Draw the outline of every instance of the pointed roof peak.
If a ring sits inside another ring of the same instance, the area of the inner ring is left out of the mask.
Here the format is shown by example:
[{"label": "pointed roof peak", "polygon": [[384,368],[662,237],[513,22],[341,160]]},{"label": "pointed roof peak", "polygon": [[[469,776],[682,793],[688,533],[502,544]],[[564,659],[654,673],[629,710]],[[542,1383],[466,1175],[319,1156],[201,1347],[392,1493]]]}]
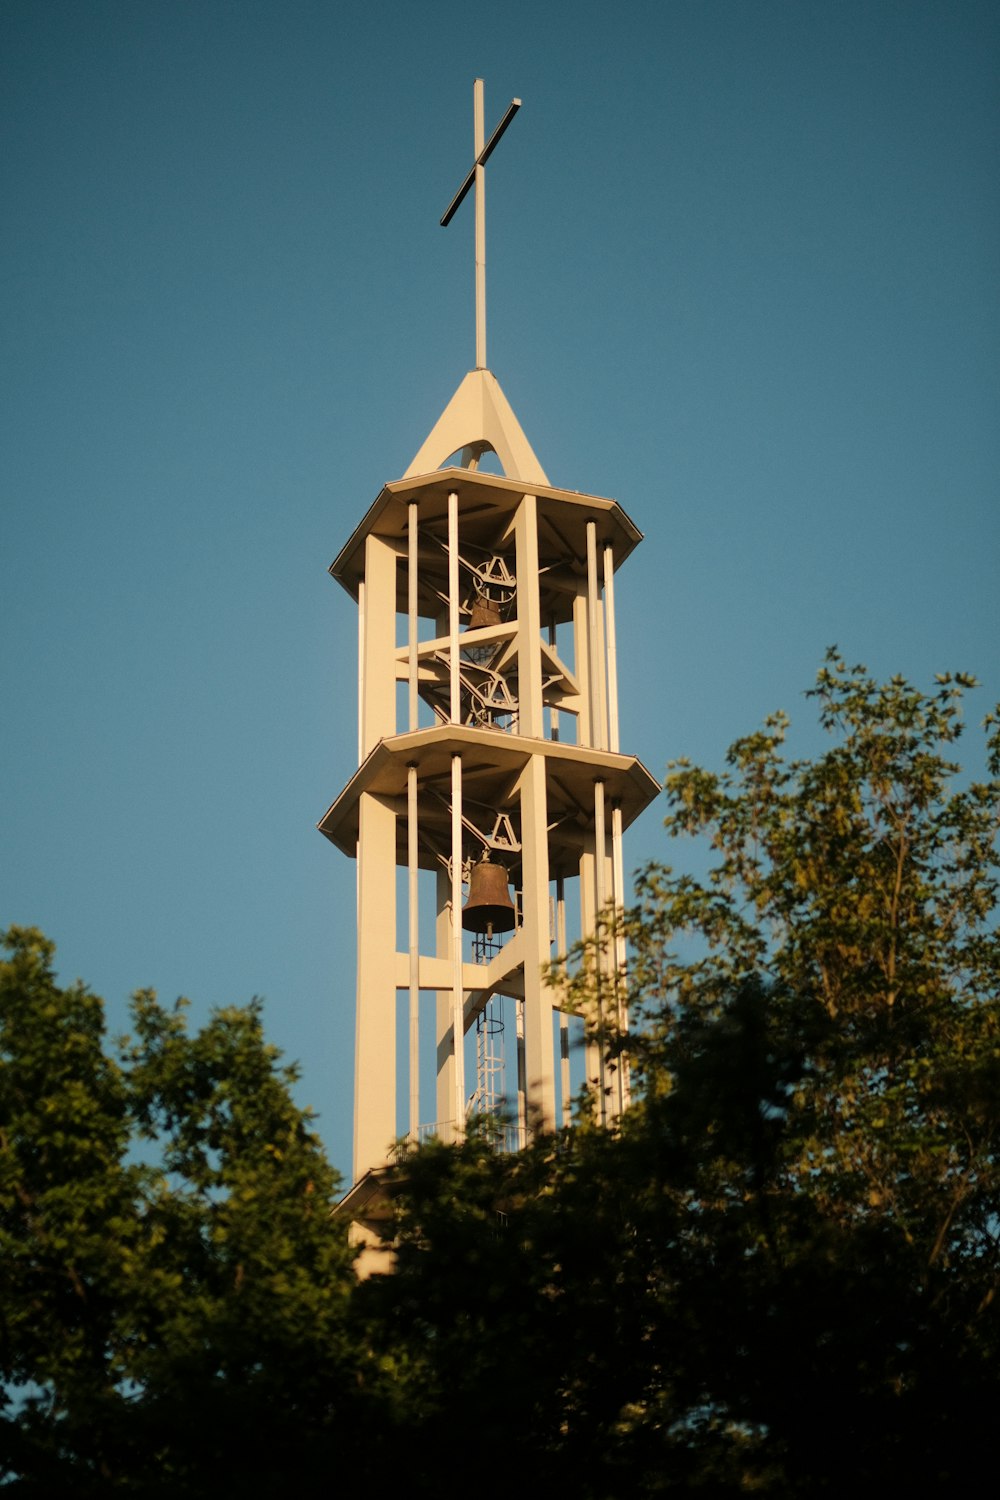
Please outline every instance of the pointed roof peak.
[{"label": "pointed roof peak", "polygon": [[444,466],[448,459],[460,451],[462,467],[476,468],[483,452],[492,450],[497,456],[506,478],[548,486],[549,481],[497,380],[489,370],[477,368],[466,375],[404,474],[405,479],[429,473]]},{"label": "pointed roof peak", "polygon": [[482,79],[476,79],[473,90],[474,158],[472,166],[440,223],[446,227],[468,193],[474,189],[475,205],[476,367],[466,375],[402,478],[406,479],[434,472],[460,453],[460,466],[475,471],[484,452],[495,452],[505,477],[522,483],[548,486],[549,481],[495,377],[486,366],[485,267],[485,165],[522,102],[515,98],[487,142],[484,130],[484,87]]}]

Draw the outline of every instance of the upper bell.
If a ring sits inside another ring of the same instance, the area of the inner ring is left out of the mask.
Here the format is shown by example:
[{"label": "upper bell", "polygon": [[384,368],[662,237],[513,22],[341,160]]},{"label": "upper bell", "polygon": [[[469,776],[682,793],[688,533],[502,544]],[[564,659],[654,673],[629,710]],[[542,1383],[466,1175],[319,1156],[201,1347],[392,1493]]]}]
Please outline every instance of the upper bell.
[{"label": "upper bell", "polygon": [[469,629],[498,626],[501,622],[500,608],[485,593],[477,592],[471,608],[469,624]]}]

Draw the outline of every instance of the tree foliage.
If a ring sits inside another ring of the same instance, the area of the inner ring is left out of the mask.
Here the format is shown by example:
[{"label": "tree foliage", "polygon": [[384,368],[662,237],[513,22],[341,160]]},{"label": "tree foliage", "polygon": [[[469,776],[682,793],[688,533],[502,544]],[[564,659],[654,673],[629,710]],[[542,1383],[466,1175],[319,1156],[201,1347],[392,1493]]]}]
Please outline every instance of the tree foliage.
[{"label": "tree foliage", "polygon": [[[616,1135],[584,1127],[506,1164],[503,1190],[513,1207],[498,1253],[495,1225],[480,1211],[478,1243],[491,1271],[474,1282],[436,1279],[442,1256],[471,1233],[469,1174],[481,1187],[489,1178],[458,1153],[404,1184],[404,1241],[391,1295],[426,1390],[460,1365],[464,1333],[454,1317],[461,1296],[495,1336],[477,1340],[478,1390],[511,1389],[503,1348],[515,1347],[527,1388],[503,1403],[533,1464],[594,1497],[688,1488],[787,1495],[909,1481],[962,1486],[984,1462],[998,1382],[997,1284],[1000,1277],[1000,958],[996,922],[1000,750],[994,720],[987,720],[986,781],[964,780],[952,758],[970,677],[941,677],[928,695],[897,679],[882,685],[831,652],[812,693],[831,747],[813,761],[787,761],[783,715],[732,747],[721,775],[677,762],[667,778],[667,832],[708,841],[712,868],[703,880],[656,865],[643,872],[628,926],[633,1029],[613,1049],[629,1058],[637,1100]],[[597,943],[561,975],[562,1002],[597,1016]]]},{"label": "tree foliage", "polygon": [[[610,1038],[612,1064],[630,1064],[635,1103],[615,1131],[582,1121],[514,1156],[499,1155],[487,1121],[457,1147],[434,1143],[408,1155],[388,1183],[398,1209],[395,1270],[356,1284],[342,1227],[328,1215],[337,1184],[253,1008],[218,1012],[198,1035],[148,993],[135,997],[132,1038],[110,1054],[98,1001],[81,987],[58,988],[43,938],[15,930],[0,976],[0,1346],[8,1395],[4,1431],[13,1493],[256,1493],[349,1467],[386,1488],[399,1453],[410,1494],[438,1494],[444,1474],[460,1474],[484,1496],[507,1494],[526,1472],[591,1500],[674,1491],[792,1496],[909,1484],[964,1491],[987,1462],[1000,1370],[1000,985],[997,907],[1000,741],[988,718],[983,781],[964,777],[953,759],[969,677],[941,677],[926,695],[898,678],[881,685],[831,652],[812,693],[830,748],[810,761],[787,760],[783,716],[733,746],[719,775],[677,762],[667,778],[667,832],[709,846],[712,867],[703,879],[651,865],[628,915],[630,1033]],[[563,1004],[597,1016],[595,943],[552,971]]]},{"label": "tree foliage", "polygon": [[0,1296],[6,1409],[1,1454],[19,1493],[211,1493],[283,1483],[301,1472],[302,1456],[352,1445],[368,1421],[357,1342],[346,1331],[353,1275],[344,1233],[329,1219],[338,1184],[307,1116],[294,1105],[290,1090],[295,1074],[264,1041],[259,1006],[218,1010],[200,1033],[188,1034],[183,1001],[168,1011],[147,991],[133,999],[133,1033],[112,1056],[105,1046],[102,1002],[79,984],[63,989],[53,979],[53,946],[34,930],[13,929],[5,936],[10,958],[0,968]]}]

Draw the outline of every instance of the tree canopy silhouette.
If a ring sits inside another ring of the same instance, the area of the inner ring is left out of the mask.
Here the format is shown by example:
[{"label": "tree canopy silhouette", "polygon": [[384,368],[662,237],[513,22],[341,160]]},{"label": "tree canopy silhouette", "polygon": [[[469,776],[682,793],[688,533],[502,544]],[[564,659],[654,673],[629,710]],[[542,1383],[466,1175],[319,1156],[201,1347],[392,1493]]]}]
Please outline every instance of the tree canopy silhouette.
[{"label": "tree canopy silhouette", "polygon": [[329,1218],[338,1185],[308,1116],[295,1106],[289,1090],[295,1075],[264,1040],[259,1005],[218,1010],[196,1036],[187,1031],[184,1002],[166,1010],[149,991],[133,998],[133,1033],[113,1052],[106,1048],[102,1002],[79,984],[61,989],[52,973],[53,946],[34,929],[7,932],[8,959],[0,965],[0,1340],[5,1396],[0,1457],[10,1494],[167,1493],[215,1494],[285,1484],[322,1452],[353,1448],[366,1427],[367,1398],[358,1342],[346,1330],[354,1275],[344,1233]]},{"label": "tree canopy silhouette", "polygon": [[[1000,753],[995,719],[986,720],[987,781],[964,780],[952,757],[969,676],[941,676],[927,695],[898,678],[881,685],[831,651],[812,692],[831,747],[812,761],[787,761],[783,715],[731,747],[722,775],[675,763],[667,780],[667,832],[707,839],[713,866],[701,881],[658,864],[643,873],[629,914],[631,1032],[612,1041],[613,1062],[630,1065],[635,1103],[614,1135],[585,1125],[498,1165],[476,1144],[415,1163],[401,1182],[401,1239],[396,1276],[369,1290],[418,1371],[415,1383],[437,1414],[490,1392],[477,1428],[487,1447],[513,1430],[535,1467],[593,1497],[690,1487],[803,1495],[863,1483],[964,1483],[983,1464],[998,1380],[1000,959],[996,920]],[[552,974],[562,998],[607,1034],[596,979],[598,938]],[[506,1227],[499,1232],[490,1206],[507,1205]]]},{"label": "tree canopy silhouette", "polygon": [[2,1435],[9,1493],[263,1493],[339,1469],[387,1485],[400,1461],[410,1494],[438,1494],[444,1473],[463,1474],[483,1496],[506,1494],[524,1472],[594,1500],[688,1490],[797,1496],[884,1484],[961,1487],[980,1477],[998,1396],[1000,1240],[1000,941],[996,932],[1000,747],[995,719],[986,720],[986,780],[964,778],[952,758],[970,678],[943,676],[926,695],[898,678],[881,685],[831,652],[812,693],[831,745],[812,761],[786,760],[782,715],[733,746],[721,775],[677,762],[667,778],[668,834],[708,840],[713,866],[702,880],[658,864],[643,871],[627,923],[632,1029],[616,1037],[598,1011],[596,940],[552,969],[561,1004],[577,1009],[609,1043],[611,1066],[630,1068],[634,1104],[614,1130],[598,1128],[591,1099],[574,1127],[504,1156],[488,1120],[472,1124],[464,1143],[409,1151],[392,1177],[397,1233],[393,1272],[356,1282],[343,1224],[329,1214],[339,1186],[254,1007],[218,1011],[198,1034],[148,992],[134,997],[132,1038],[109,1050],[97,997],[54,982],[51,945],[34,931],[12,930],[0,976],[0,1343],[6,1395]]}]

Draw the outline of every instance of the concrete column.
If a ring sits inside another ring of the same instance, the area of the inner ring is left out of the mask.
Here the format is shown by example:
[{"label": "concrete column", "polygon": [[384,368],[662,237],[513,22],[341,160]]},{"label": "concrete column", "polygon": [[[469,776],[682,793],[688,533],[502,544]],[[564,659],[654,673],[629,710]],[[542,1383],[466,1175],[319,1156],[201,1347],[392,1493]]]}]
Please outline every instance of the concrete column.
[{"label": "concrete column", "polygon": [[408,916],[409,1000],[409,1133],[411,1141],[416,1142],[418,1138],[420,1118],[419,1059],[419,901],[417,767],[410,763],[407,774]]},{"label": "concrete column", "polygon": [[597,563],[596,522],[587,521],[587,593],[588,607],[589,689],[592,742],[599,749],[607,749],[604,657],[602,646],[601,602]]},{"label": "concrete column", "polygon": [[462,954],[462,769],[461,755],[452,754],[451,800],[452,804],[451,831],[451,904],[453,983],[452,996],[452,1027],[454,1062],[454,1091],[452,1115],[459,1138],[464,1132],[465,1108],[464,1031],[464,996]]},{"label": "concrete column", "polygon": [[[598,829],[586,838],[579,865],[580,919],[581,936],[585,939],[591,938],[596,934],[597,914],[612,887],[612,862],[607,853],[607,840],[605,835],[603,854],[599,856],[597,838]],[[603,1050],[595,1037],[585,1045],[585,1068],[587,1081],[596,1091],[601,1088],[604,1077]],[[609,1004],[608,965],[605,961],[595,975],[598,985],[598,993],[595,997],[595,1010],[587,1017],[588,1033],[600,1032],[602,1017],[597,1008]],[[596,1114],[600,1118],[601,1106],[595,1098]],[[596,814],[597,790],[595,786],[595,822]]]},{"label": "concrete column", "polygon": [[[441,1139],[452,1142],[456,1137],[452,1123],[455,1092],[455,1062],[452,1044],[452,993],[450,989],[437,991],[435,1010],[436,1064],[436,1121]],[[452,890],[450,873],[444,865],[439,865],[436,876],[435,954],[440,959],[452,959],[452,932],[451,909]],[[440,638],[450,634],[450,608],[442,608],[435,618],[435,637]]]},{"label": "concrete column", "polygon": [[392,546],[370,533],[366,540],[363,640],[364,663],[362,760],[380,740],[396,732],[395,690],[396,553]]},{"label": "concrete column", "polygon": [[[571,1084],[569,1046],[569,1030],[568,1015],[560,1011],[559,1020],[560,1054],[560,1120],[563,1128],[571,1124]],[[561,960],[565,956],[567,949],[566,914],[565,905],[565,879],[561,876],[556,881],[556,942],[557,952]]]},{"label": "concrete column", "polygon": [[537,503],[535,495],[525,495],[518,509],[515,520],[518,639],[518,695],[519,699],[518,732],[522,735],[535,738],[544,738],[544,722],[542,692],[542,662],[541,653],[542,631],[539,588],[539,563],[537,521]]},{"label": "concrete column", "polygon": [[[455,1088],[455,1064],[452,1043],[452,990],[438,990],[436,998],[436,1116],[440,1138],[449,1141],[456,1137],[451,1125]],[[451,896],[451,880],[447,868],[440,866],[436,878],[436,956],[443,959],[450,958],[452,951]]]},{"label": "concrete column", "polygon": [[412,733],[418,726],[418,502],[410,501],[408,508],[408,728]]},{"label": "concrete column", "polygon": [[[598,1067],[599,1089],[599,1113],[602,1124],[607,1123],[608,1111],[607,1078],[606,1068],[608,991],[606,954],[603,940],[595,947],[595,970],[597,987]],[[598,778],[594,783],[595,905],[598,916],[604,911],[607,901],[606,865],[605,792],[604,782]]]},{"label": "concrete column", "polygon": [[449,603],[450,723],[457,724],[460,719],[459,634],[458,496],[454,491],[448,495]]},{"label": "concrete column", "polygon": [[527,1087],[526,1083],[524,1001],[519,998],[515,998],[516,1032],[517,1105],[517,1143],[520,1150],[527,1145]]},{"label": "concrete column", "polygon": [[[615,988],[619,1029],[623,1037],[629,1031],[629,1020],[626,996],[626,943],[622,923],[626,898],[622,852],[623,822],[621,804],[615,800],[612,809],[612,861],[613,895],[617,916],[614,950]],[[630,1105],[630,1084],[628,1054],[622,1053],[619,1065],[619,1102],[622,1113]]]},{"label": "concrete column", "polygon": [[525,1065],[529,1120],[534,1130],[553,1130],[556,1125],[554,1079],[552,995],[542,976],[542,967],[550,958],[549,923],[549,885],[545,761],[542,755],[532,755],[519,780],[523,871],[522,906],[524,950],[525,1022]]},{"label": "concrete column", "polygon": [[[550,738],[555,742],[559,742],[559,710],[553,706],[550,710]],[[554,649],[557,645],[557,630],[555,622],[551,621],[548,628],[548,644]]]},{"label": "concrete column", "polygon": [[593,721],[591,707],[588,588],[585,580],[581,580],[573,605],[574,672],[579,686],[581,702],[577,723],[577,744],[583,747],[594,746]]},{"label": "concrete column", "polygon": [[358,670],[357,715],[358,760],[360,764],[364,757],[365,693],[365,621],[366,605],[364,580],[360,580],[358,588]]},{"label": "concrete column", "polygon": [[614,568],[613,549],[610,543],[604,546],[604,591],[606,630],[608,720],[609,748],[617,753],[620,747],[619,732],[616,634],[614,592]]},{"label": "concrete column", "polygon": [[396,1029],[395,940],[396,912],[395,889],[396,817],[393,806],[372,793],[363,793],[359,804],[359,877],[354,1136],[354,1180],[359,1180],[369,1169],[386,1164],[390,1147],[396,1136]]},{"label": "concrete column", "polygon": [[[583,852],[580,857],[579,870],[580,934],[582,941],[593,937],[596,923],[595,871],[596,867],[593,836],[585,835]],[[600,1050],[594,1038],[595,1012],[585,1015],[587,1034],[584,1051],[585,1075],[588,1084],[596,1093],[600,1082]]]}]

